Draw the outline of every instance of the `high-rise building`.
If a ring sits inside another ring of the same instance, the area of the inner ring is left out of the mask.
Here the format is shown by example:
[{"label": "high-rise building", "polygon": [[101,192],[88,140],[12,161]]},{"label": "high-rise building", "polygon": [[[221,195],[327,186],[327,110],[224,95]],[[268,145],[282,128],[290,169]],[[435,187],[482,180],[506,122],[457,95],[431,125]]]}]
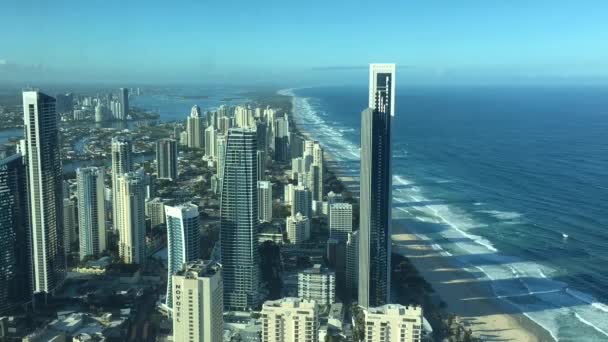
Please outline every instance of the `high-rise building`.
[{"label": "high-rise building", "polygon": [[422,339],[422,331],[423,315],[422,308],[418,306],[405,306],[397,304],[389,304],[378,307],[371,307],[364,310],[365,322],[365,341],[374,342],[420,342]]},{"label": "high-rise building", "polygon": [[353,216],[352,205],[347,203],[335,203],[330,206],[329,224],[330,234],[330,238],[333,238],[343,242],[346,242],[348,234],[352,232],[352,222]]},{"label": "high-rise building", "polygon": [[27,154],[27,163],[30,223],[32,247],[33,271],[33,292],[52,293],[57,287],[61,285],[66,275],[66,265],[63,235],[63,221],[62,170],[59,140],[58,119],[55,109],[55,99],[38,91],[24,91],[23,96],[24,122],[25,141]]},{"label": "high-rise building", "polygon": [[312,196],[311,191],[307,188],[300,185],[293,188],[292,199],[291,197],[292,202],[291,209],[291,215],[294,216],[298,213],[300,213],[308,218],[312,218]]},{"label": "high-rise building", "polygon": [[172,276],[173,328],[173,341],[212,342],[221,342],[223,338],[223,292],[222,269],[219,264],[212,262],[199,260],[185,265],[183,269]]},{"label": "high-rise building", "polygon": [[307,300],[313,300],[320,305],[332,305],[335,301],[336,288],[335,279],[335,273],[323,267],[319,264],[315,264],[313,267],[298,273],[298,297]]},{"label": "high-rise building", "polygon": [[313,160],[311,172],[315,173],[313,184],[313,200],[322,201],[324,196],[324,186],[323,179],[324,175],[323,156],[324,154],[323,149],[319,143],[315,141],[313,148]]},{"label": "high-rise building", "polygon": [[232,123],[230,118],[227,116],[220,116],[218,120],[218,129],[222,134],[226,135],[228,134],[228,130],[232,127]]},{"label": "high-rise building", "polygon": [[156,153],[157,171],[158,179],[163,179],[176,180],[178,176],[178,159],[177,144],[176,140],[167,138],[157,141],[156,146]]},{"label": "high-rise building", "polygon": [[236,127],[245,128],[255,128],[255,121],[254,112],[250,107],[237,106],[235,109],[235,123]]},{"label": "high-rise building", "polygon": [[258,180],[260,181],[265,179],[266,165],[266,153],[263,151],[258,150],[256,153],[257,162],[258,170],[257,175],[258,173]]},{"label": "high-rise building", "polygon": [[173,306],[172,300],[173,296],[171,292],[172,288],[172,275],[182,269],[183,264],[191,262],[199,258],[199,249],[200,244],[199,237],[199,214],[198,207],[190,203],[176,206],[165,206],[167,230],[168,264],[167,263],[168,277],[166,303],[170,310]]},{"label": "high-rise building", "polygon": [[120,111],[120,115],[119,119],[124,120],[126,120],[129,114],[129,89],[127,88],[120,88],[119,91],[119,100],[121,109]]},{"label": "high-rise building", "polygon": [[160,225],[165,224],[166,220],[165,213],[165,201],[158,197],[151,200],[146,201],[145,208],[145,213],[148,218],[150,218],[151,223],[151,227],[156,227]]},{"label": "high-rise building", "polygon": [[106,110],[104,106],[100,103],[102,102],[98,102],[95,108],[95,122],[103,122],[105,118],[105,114]]},{"label": "high-rise building", "polygon": [[262,342],[318,342],[319,318],[318,307],[316,302],[297,298],[284,298],[276,301],[266,301],[263,305],[261,313],[262,325]]},{"label": "high-rise building", "polygon": [[284,186],[284,204],[287,205],[293,205],[293,198],[295,186],[293,184],[289,183]]},{"label": "high-rise building", "polygon": [[191,113],[187,120],[187,124],[186,131],[188,135],[188,142],[187,144],[189,148],[204,148],[204,136],[203,129],[204,123],[200,109],[198,105],[192,107]]},{"label": "high-rise building", "polygon": [[90,255],[98,255],[106,250],[106,232],[105,203],[104,194],[105,190],[104,183],[104,174],[103,170],[96,167],[77,168],[77,188],[78,210],[80,257],[81,260]]},{"label": "high-rise building", "polygon": [[274,136],[274,146],[275,160],[278,161],[284,162],[289,160],[290,151],[289,146],[289,125],[288,116],[284,115],[283,117],[275,119],[274,124],[273,130]]},{"label": "high-rise building", "polygon": [[0,159],[0,284],[0,314],[14,306],[27,301],[31,296],[30,274],[32,270],[30,254],[30,232],[28,218],[27,176],[23,158],[19,153]]},{"label": "high-rise building", "polygon": [[119,216],[117,212],[118,206],[117,207],[118,195],[118,178],[122,175],[131,171],[132,171],[132,148],[131,141],[125,137],[114,137],[111,142],[111,150],[112,168],[111,172],[112,190],[112,217],[114,229],[118,229],[119,223]]},{"label": "high-rise building", "polygon": [[210,126],[205,129],[204,133],[205,137],[205,156],[209,159],[214,160],[216,157],[216,131],[214,127]]},{"label": "high-rise building", "polygon": [[273,207],[272,198],[272,183],[269,181],[258,181],[258,210],[259,220],[262,222],[272,222],[272,205]]},{"label": "high-rise building", "polygon": [[257,147],[258,151],[262,151],[262,152],[266,153],[268,148],[268,126],[265,122],[261,121],[257,121],[259,122],[256,122],[257,142]]},{"label": "high-rise building", "polygon": [[359,267],[358,264],[359,260],[358,256],[359,248],[358,241],[359,231],[355,231],[348,234],[346,245],[346,259],[345,280],[346,298],[350,299],[357,298],[358,278]]},{"label": "high-rise building", "polygon": [[362,112],[361,121],[360,222],[359,243],[359,270],[358,303],[363,307],[371,307],[380,306],[389,302],[390,294],[391,222],[392,178],[391,171],[391,119],[394,114],[395,64],[371,64],[370,70],[369,108]]},{"label": "high-rise building", "polygon": [[57,94],[56,97],[56,109],[57,113],[62,113],[60,114],[68,113],[72,113],[74,104],[73,98],[73,94],[71,93],[67,93],[65,94]]},{"label": "high-rise building", "polygon": [[220,182],[223,177],[225,160],[226,144],[226,136],[223,134],[217,134],[216,138],[217,154],[217,175],[220,180]]},{"label": "high-rise building", "polygon": [[118,225],[119,237],[119,255],[123,262],[129,264],[144,264],[146,255],[145,246],[145,186],[143,178],[138,173],[132,172],[128,172],[118,177],[118,196],[116,201],[119,227]]},{"label": "high-rise building", "polygon": [[77,209],[75,201],[69,198],[63,198],[63,233],[64,249],[67,255],[73,250],[71,248],[72,244],[78,241],[77,226],[78,225],[77,218]]},{"label": "high-rise building", "polygon": [[310,221],[308,217],[304,216],[299,212],[293,216],[288,216],[286,219],[286,225],[287,235],[289,242],[293,244],[298,245],[310,238]]},{"label": "high-rise building", "polygon": [[224,305],[229,310],[243,310],[255,307],[258,303],[258,299],[260,276],[260,263],[258,247],[258,238],[259,232],[257,182],[256,147],[256,131],[248,129],[234,128],[229,130],[224,166],[224,173],[221,197],[220,224],[221,259],[224,277]]}]

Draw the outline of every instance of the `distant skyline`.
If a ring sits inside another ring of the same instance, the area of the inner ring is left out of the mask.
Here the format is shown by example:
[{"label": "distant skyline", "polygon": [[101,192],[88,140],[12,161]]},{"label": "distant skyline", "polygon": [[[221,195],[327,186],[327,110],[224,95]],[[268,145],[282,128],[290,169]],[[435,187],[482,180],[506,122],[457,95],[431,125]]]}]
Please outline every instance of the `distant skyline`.
[{"label": "distant skyline", "polygon": [[495,83],[559,81],[564,82],[608,82],[608,26],[605,22],[608,2],[596,0],[582,2],[513,0],[509,1],[384,1],[380,7],[376,2],[320,1],[298,2],[272,1],[256,2],[234,1],[215,2],[181,1],[152,3],[141,1],[81,1],[69,0],[58,2],[37,1],[12,1],[0,5],[0,32],[4,32],[0,49],[0,81],[21,83],[50,82],[127,82],[131,84],[158,83],[273,83],[294,85],[356,83],[359,75],[371,62],[397,63],[400,83]]}]

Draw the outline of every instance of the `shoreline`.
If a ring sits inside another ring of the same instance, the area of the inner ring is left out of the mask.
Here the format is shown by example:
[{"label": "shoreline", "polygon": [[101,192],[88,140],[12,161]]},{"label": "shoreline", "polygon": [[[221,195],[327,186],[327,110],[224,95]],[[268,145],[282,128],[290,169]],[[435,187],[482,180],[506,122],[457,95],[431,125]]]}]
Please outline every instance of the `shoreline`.
[{"label": "shoreline", "polygon": [[[421,238],[408,232],[406,227],[394,225],[392,233],[393,251],[408,258],[424,278],[447,305],[447,312],[456,314],[467,327],[472,329],[475,336],[485,341],[556,341],[549,331],[521,313],[504,313],[503,307],[509,304],[495,297],[491,290],[477,284],[474,275],[454,265],[438,251],[433,249]],[[358,189],[353,183],[353,178],[345,175],[337,166],[326,166],[327,170],[332,173],[348,192],[358,199]],[[298,127],[296,107],[292,105],[291,112],[294,130],[306,138],[312,138],[311,133],[302,130]],[[337,160],[325,149],[324,162]],[[292,98],[292,104],[295,96],[280,94]],[[475,300],[476,304],[472,305],[466,303]]]}]

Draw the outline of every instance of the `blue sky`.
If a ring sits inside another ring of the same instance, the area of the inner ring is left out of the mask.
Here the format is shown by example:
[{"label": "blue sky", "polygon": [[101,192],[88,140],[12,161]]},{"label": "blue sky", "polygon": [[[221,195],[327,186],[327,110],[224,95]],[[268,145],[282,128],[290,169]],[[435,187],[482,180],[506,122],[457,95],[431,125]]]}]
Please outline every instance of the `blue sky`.
[{"label": "blue sky", "polygon": [[32,81],[39,80],[92,82],[96,81],[163,82],[228,82],[337,83],[351,80],[357,69],[371,62],[394,62],[399,64],[400,78],[413,82],[517,82],[523,80],[563,80],[582,81],[608,78],[608,1],[481,0],[323,1],[218,1],[208,0],[176,1],[76,0],[72,1],[4,0],[0,4],[0,80]]}]

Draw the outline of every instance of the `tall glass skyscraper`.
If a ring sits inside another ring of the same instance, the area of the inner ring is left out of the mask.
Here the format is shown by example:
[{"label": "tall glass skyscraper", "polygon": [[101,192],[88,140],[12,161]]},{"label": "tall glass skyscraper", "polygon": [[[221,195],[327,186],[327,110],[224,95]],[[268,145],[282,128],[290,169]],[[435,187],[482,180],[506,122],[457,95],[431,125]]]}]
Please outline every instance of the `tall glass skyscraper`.
[{"label": "tall glass skyscraper", "polygon": [[225,159],[223,183],[221,197],[220,231],[221,251],[221,262],[223,266],[224,284],[224,305],[227,310],[246,310],[257,306],[259,289],[260,265],[258,246],[258,237],[259,233],[257,185],[256,131],[244,128],[234,128],[229,130]]},{"label": "tall glass skyscraper", "polygon": [[165,206],[167,233],[168,259],[168,278],[166,303],[169,308],[173,308],[172,280],[172,276],[179,271],[183,269],[184,264],[192,262],[199,258],[199,248],[200,244],[199,237],[199,213],[196,205],[190,203],[176,206]]},{"label": "tall glass skyscraper", "polygon": [[78,212],[80,255],[81,260],[90,255],[95,256],[103,252],[106,248],[106,229],[104,187],[104,175],[103,170],[96,167],[77,168],[77,186]]},{"label": "tall glass skyscraper", "polygon": [[127,88],[120,88],[119,91],[119,100],[121,108],[120,119],[122,120],[126,120],[128,115],[129,115],[129,89]]},{"label": "tall glass skyscraper", "polygon": [[168,179],[173,180],[177,179],[178,173],[178,159],[177,144],[176,140],[172,139],[162,139],[157,142],[156,147],[156,151],[157,173],[158,179]]},{"label": "tall glass skyscraper", "polygon": [[27,184],[26,170],[21,154],[17,154],[4,158],[0,158],[0,315],[6,310],[29,299],[31,294],[30,277],[31,270],[30,247],[30,233],[28,221]]},{"label": "tall glass skyscraper", "polygon": [[361,117],[361,156],[360,185],[360,219],[359,242],[359,275],[358,304],[366,308],[380,306],[389,302],[390,294],[391,221],[392,182],[391,163],[391,119],[394,114],[395,64],[370,64],[369,108],[363,111]]},{"label": "tall glass skyscraper", "polygon": [[33,269],[33,291],[41,293],[51,293],[64,281],[66,274],[66,262],[63,242],[62,177],[62,170],[59,140],[58,119],[55,108],[55,99],[38,91],[23,91],[24,132],[27,154],[27,162],[30,220],[31,230]]}]

